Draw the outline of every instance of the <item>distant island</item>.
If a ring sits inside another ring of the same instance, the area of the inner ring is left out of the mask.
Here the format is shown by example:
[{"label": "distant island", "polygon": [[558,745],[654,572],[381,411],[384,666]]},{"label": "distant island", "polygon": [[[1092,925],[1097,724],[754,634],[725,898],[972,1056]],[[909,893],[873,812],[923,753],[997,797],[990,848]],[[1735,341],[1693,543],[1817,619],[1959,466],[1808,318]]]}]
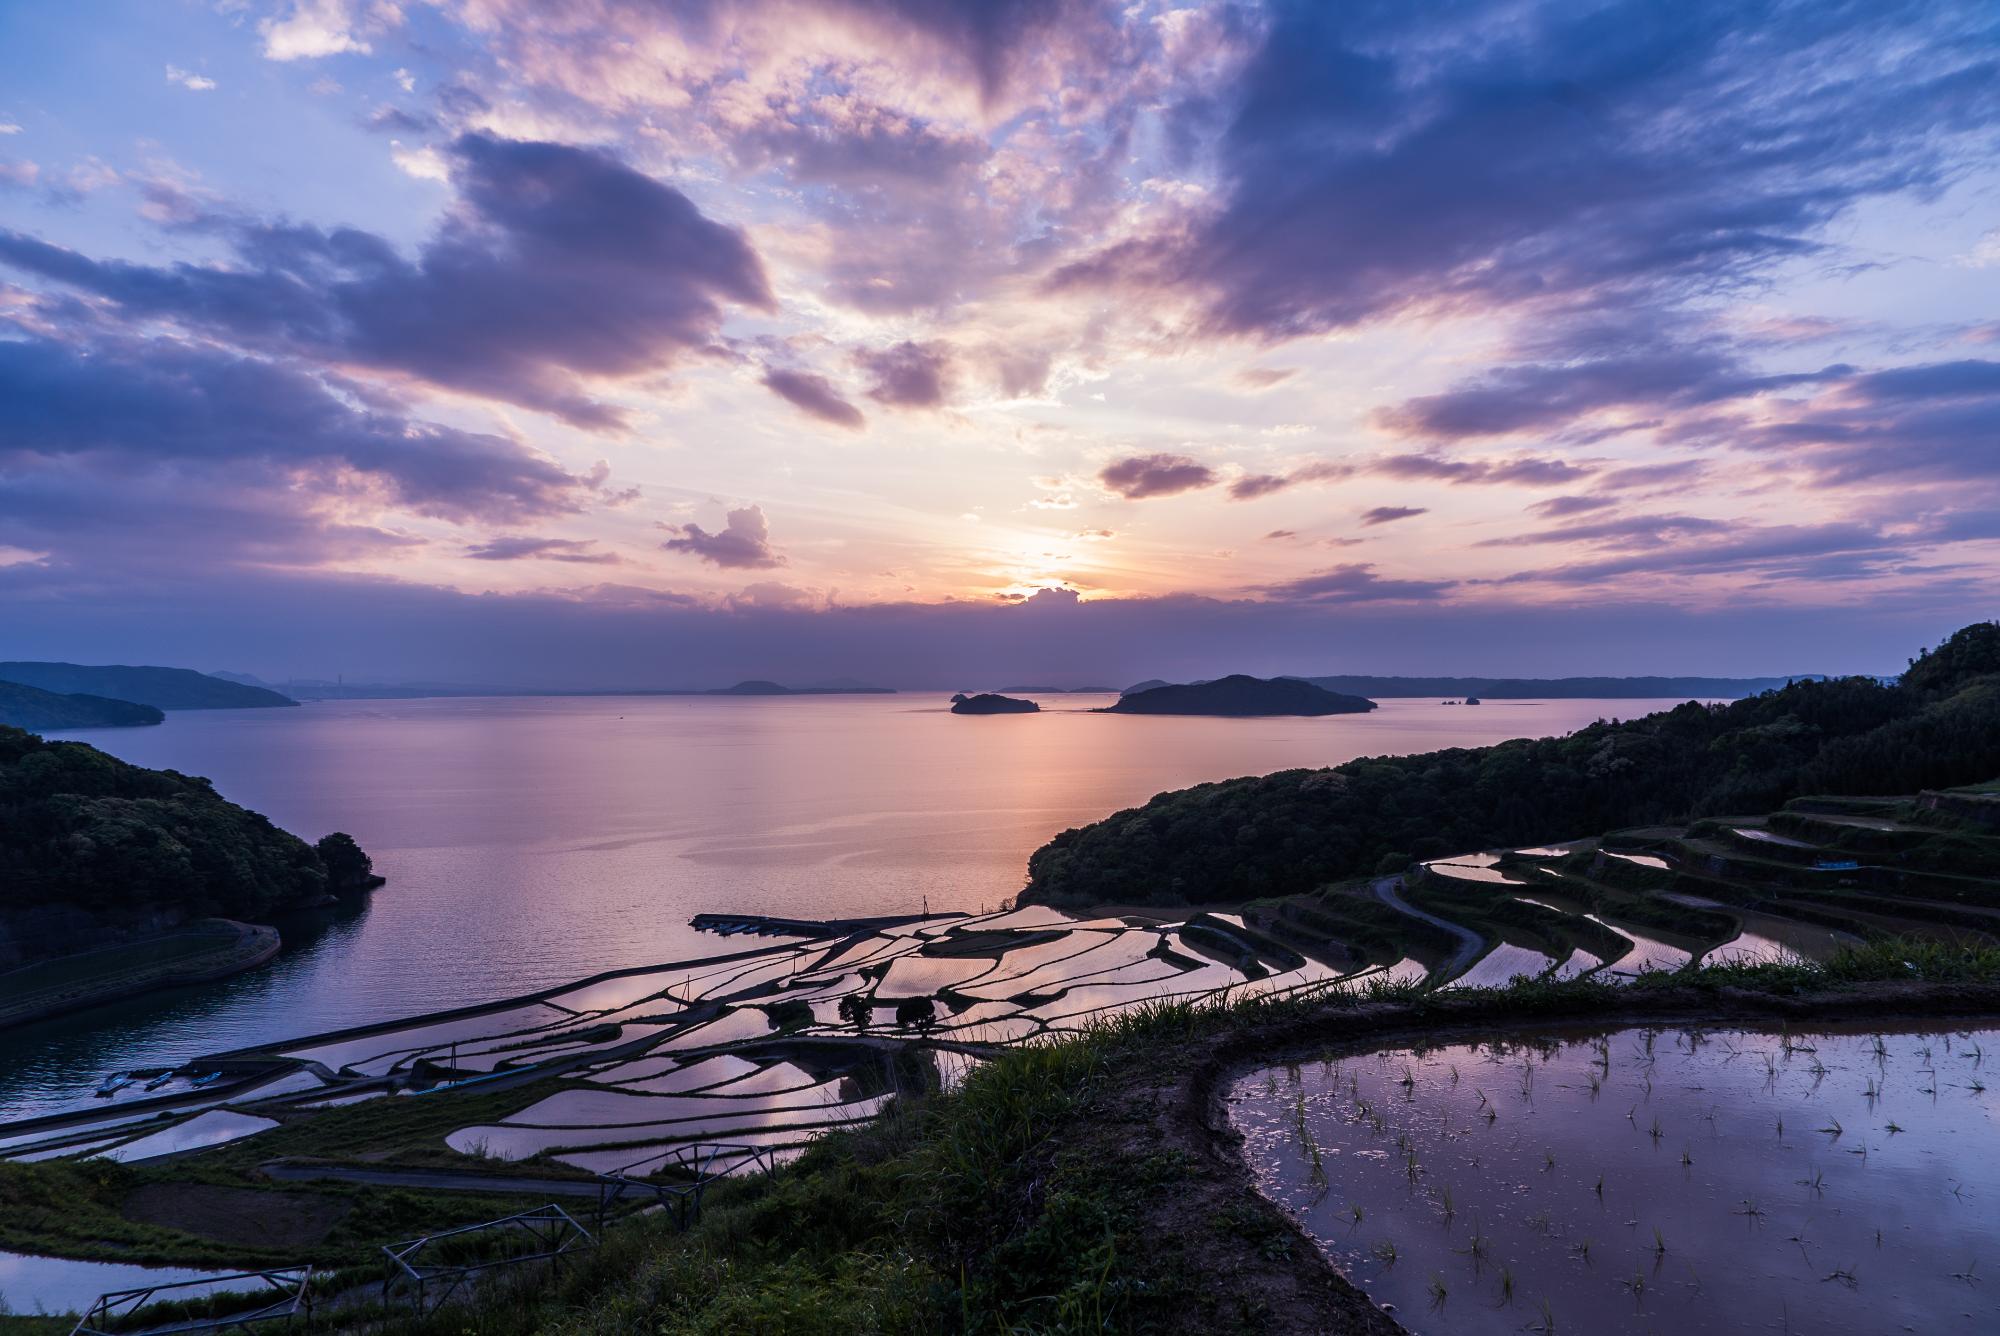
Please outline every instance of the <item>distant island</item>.
[{"label": "distant island", "polygon": [[0,680],[63,695],[81,694],[150,706],[162,711],[297,706],[297,701],[264,687],[228,680],[187,669],[155,666],[84,665],[62,662],[14,661],[0,663]]},{"label": "distant island", "polygon": [[81,742],[50,742],[23,730],[0,726],[0,938],[0,1028],[163,987],[222,977],[270,960],[281,944],[273,917],[362,894],[383,883],[352,837],[338,831],[311,845],[217,794],[206,779],[130,765]]},{"label": "distant island", "polygon": [[[788,687],[769,680],[753,679],[740,682],[730,687],[710,689],[696,694],[736,696],[835,695],[862,694],[894,694],[893,689],[862,686]],[[670,691],[632,693],[634,694],[684,694]]]},{"label": "distant island", "polygon": [[1074,687],[1024,686],[1007,686],[999,689],[1000,694],[1013,695],[1113,694],[1117,694],[1115,689],[1107,686]]},{"label": "distant island", "polygon": [[378,683],[317,679],[295,679],[274,685],[245,672],[217,671],[214,678],[275,691],[281,687],[286,695],[303,700],[348,700],[517,697],[587,698],[621,696],[756,696],[897,694],[894,689],[841,680],[792,687],[767,679],[749,679],[728,687],[714,688],[683,687],[671,688],[648,687],[569,689],[442,683]]},{"label": "distant island", "polygon": [[1064,832],[1034,853],[1020,902],[1072,906],[1233,901],[1303,893],[1345,878],[1401,872],[1413,862],[1473,850],[1563,840],[1606,830],[1770,810],[1799,794],[1876,795],[1946,788],[1990,780],[2000,753],[2000,624],[1979,622],[1919,655],[1894,683],[1869,676],[1805,680],[1717,708],[1691,701],[1638,719],[1597,723],[1565,736],[1515,739],[1487,747],[1359,759],[1327,769],[1297,769],[1159,794],[1143,805]]},{"label": "distant island", "polygon": [[61,694],[0,679],[0,725],[37,732],[69,729],[155,725],[162,722],[165,714],[154,706],[88,694]]},{"label": "distant island", "polygon": [[1126,693],[1115,704],[1095,712],[1160,715],[1199,715],[1229,717],[1306,716],[1365,713],[1377,708],[1372,700],[1333,692],[1297,678],[1262,679],[1238,674],[1208,682],[1184,685],[1163,685]]},{"label": "distant island", "polygon": [[[1291,674],[1276,680],[1302,680],[1331,691],[1373,699],[1444,698],[1469,704],[1481,697],[1492,699],[1740,699],[1783,687],[1794,681],[1823,680],[1823,675],[1805,674],[1782,677],[1739,678],[1690,676],[1576,677],[1555,679],[1344,675],[1306,676]],[[1154,677],[1123,689],[1126,696],[1170,684]]]},{"label": "distant island", "polygon": [[1325,689],[1377,698],[1460,698],[1470,705],[1480,699],[1672,699],[1735,700],[1778,689],[1794,681],[1822,680],[1820,675],[1740,678],[1691,676],[1575,677],[1557,679],[1340,675],[1302,678]]},{"label": "distant island", "polygon": [[987,693],[968,695],[961,693],[953,697],[950,712],[959,715],[994,715],[1036,713],[1041,709],[1035,701],[1018,699],[1003,694]]}]

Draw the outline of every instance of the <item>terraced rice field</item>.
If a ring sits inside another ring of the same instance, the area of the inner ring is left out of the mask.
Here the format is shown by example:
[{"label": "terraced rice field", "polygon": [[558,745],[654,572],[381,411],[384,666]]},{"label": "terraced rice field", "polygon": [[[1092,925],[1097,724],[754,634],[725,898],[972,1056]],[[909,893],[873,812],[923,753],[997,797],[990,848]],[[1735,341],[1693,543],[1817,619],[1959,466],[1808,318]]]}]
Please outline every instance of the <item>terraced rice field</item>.
[{"label": "terraced rice field", "polygon": [[[221,1088],[213,1100],[179,1104],[164,1118],[135,1117],[137,1083],[68,1125],[0,1136],[0,1156],[41,1159],[68,1155],[136,1160],[223,1144],[277,1125],[273,1120],[376,1097],[433,1098],[554,1075],[561,1088],[496,1121],[466,1124],[444,1137],[445,1146],[475,1160],[540,1160],[590,1172],[677,1167],[691,1150],[717,1173],[788,1158],[820,1131],[876,1116],[912,1075],[923,1085],[953,1086],[994,1047],[1074,1032],[1102,1015],[1161,999],[1290,990],[1388,976],[1380,967],[1335,970],[1292,951],[1224,916],[1168,926],[1072,918],[1055,910],[1028,910],[859,925],[784,925],[792,940],[737,934],[748,950],[597,980],[477,1011],[309,1039],[257,1054],[233,1054],[192,1064],[250,1068],[249,1089]],[[771,924],[744,922],[729,929],[767,931]]]}]

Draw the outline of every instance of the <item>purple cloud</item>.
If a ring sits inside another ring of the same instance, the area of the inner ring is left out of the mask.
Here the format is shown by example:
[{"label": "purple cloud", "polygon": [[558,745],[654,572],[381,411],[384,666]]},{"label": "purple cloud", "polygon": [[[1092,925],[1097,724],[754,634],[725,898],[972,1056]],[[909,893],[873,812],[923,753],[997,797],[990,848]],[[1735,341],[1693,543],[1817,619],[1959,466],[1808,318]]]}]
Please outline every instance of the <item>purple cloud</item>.
[{"label": "purple cloud", "polygon": [[881,403],[903,407],[937,407],[944,401],[951,364],[949,349],[942,345],[925,345],[907,341],[877,352],[862,352],[856,360],[875,380],[869,396]]},{"label": "purple cloud", "polygon": [[380,489],[387,504],[459,523],[502,522],[579,510],[592,485],[517,442],[354,406],[352,386],[328,382],[291,367],[165,339],[123,341],[80,347],[32,337],[0,340],[0,402],[7,403],[7,428],[0,435],[0,463],[15,473],[68,466],[95,468],[116,460],[129,473],[161,468],[248,469],[332,496],[348,472]]},{"label": "purple cloud", "polygon": [[207,215],[195,225],[230,244],[239,263],[231,267],[183,262],[161,267],[92,259],[15,232],[0,231],[0,262],[102,297],[128,317],[164,319],[259,352],[293,354],[398,371],[441,385],[545,411],[588,429],[620,428],[623,413],[587,394],[583,379],[655,372],[714,341],[727,303],[767,311],[775,305],[759,259],[739,232],[706,219],[686,196],[596,150],[467,134],[447,150],[459,206],[411,262],[373,233]]},{"label": "purple cloud", "polygon": [[1219,480],[1213,470],[1188,457],[1164,453],[1126,457],[1104,467],[1098,474],[1099,481],[1108,489],[1127,499],[1141,499],[1169,496],[1210,487]]},{"label": "purple cloud", "polygon": [[766,371],[761,383],[781,397],[814,418],[850,430],[861,430],[865,425],[865,417],[824,377],[813,373],[773,368]]},{"label": "purple cloud", "polygon": [[785,559],[774,551],[770,543],[768,525],[760,507],[754,505],[728,511],[724,528],[712,533],[693,523],[665,527],[676,536],[661,544],[665,550],[692,554],[713,565],[728,569],[767,569],[785,565]]},{"label": "purple cloud", "polygon": [[1364,526],[1372,527],[1418,516],[1429,512],[1427,508],[1417,507],[1395,507],[1386,506],[1372,508],[1364,512],[1360,518]]},{"label": "purple cloud", "polygon": [[616,553],[595,551],[595,542],[588,540],[574,540],[518,535],[497,537],[466,548],[464,555],[472,559],[488,561],[507,561],[539,559],[582,564],[618,564],[621,559]]},{"label": "purple cloud", "polygon": [[1387,579],[1376,575],[1371,564],[1349,562],[1306,577],[1260,587],[1260,592],[1273,600],[1319,604],[1348,604],[1382,602],[1427,602],[1439,599],[1452,587],[1451,582]]},{"label": "purple cloud", "polygon": [[1056,281],[1172,288],[1201,295],[1211,331],[1277,340],[1342,328],[1411,308],[1669,304],[1749,283],[1780,262],[1823,253],[1825,225],[1868,197],[1939,187],[1989,149],[2000,96],[1991,57],[1994,25],[1949,7],[1777,6],[1748,13],[1724,0],[1669,7],[1633,0],[1595,6],[1467,4],[1445,11],[1278,1],[1268,8],[1259,45],[1227,98],[1197,94],[1177,114],[1195,130],[1219,122],[1219,206],[1068,267]]}]

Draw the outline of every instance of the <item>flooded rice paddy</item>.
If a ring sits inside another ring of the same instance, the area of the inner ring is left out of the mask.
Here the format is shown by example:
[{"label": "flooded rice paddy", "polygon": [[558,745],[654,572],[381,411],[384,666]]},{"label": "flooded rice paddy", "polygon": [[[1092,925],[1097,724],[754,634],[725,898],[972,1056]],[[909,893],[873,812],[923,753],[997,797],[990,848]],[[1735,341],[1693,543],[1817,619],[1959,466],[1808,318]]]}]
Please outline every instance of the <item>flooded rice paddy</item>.
[{"label": "flooded rice paddy", "polygon": [[195,1062],[237,1073],[207,1101],[161,1105],[134,1083],[65,1120],[0,1138],[0,1159],[105,1158],[130,1162],[190,1153],[261,1134],[287,1119],[381,1095],[432,1098],[456,1088],[534,1076],[558,1077],[558,1090],[496,1120],[462,1126],[443,1137],[445,1147],[479,1159],[544,1159],[595,1173],[666,1164],[686,1150],[720,1173],[787,1160],[820,1132],[875,1117],[912,1076],[894,1057],[907,1048],[930,1070],[921,1082],[951,1088],[994,1047],[1076,1032],[1096,1019],[1165,999],[1273,993],[1409,976],[1377,966],[1340,971],[1292,953],[1260,958],[1259,941],[1233,916],[1215,916],[1202,927],[1075,919],[1053,909],[850,924],[785,923],[790,939],[772,940],[769,920],[722,920],[728,954],[584,982],[480,1010],[312,1038]]},{"label": "flooded rice paddy", "polygon": [[1228,1098],[1261,1191],[1293,1215],[1349,1279],[1417,1334],[1740,1332],[1800,1333],[1989,1332],[2000,1330],[2000,1096],[1988,1088],[2000,1029],[1939,1032],[1624,1029],[1394,1050],[1260,1069],[1237,1080]]}]

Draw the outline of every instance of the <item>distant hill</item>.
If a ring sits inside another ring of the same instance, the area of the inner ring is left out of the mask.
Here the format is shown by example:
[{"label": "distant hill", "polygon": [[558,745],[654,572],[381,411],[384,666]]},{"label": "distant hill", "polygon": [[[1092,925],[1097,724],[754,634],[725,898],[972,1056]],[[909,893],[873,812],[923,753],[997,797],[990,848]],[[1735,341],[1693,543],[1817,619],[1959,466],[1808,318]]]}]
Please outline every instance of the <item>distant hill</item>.
[{"label": "distant hill", "polygon": [[0,681],[0,724],[33,732],[83,728],[153,725],[163,721],[164,713],[152,706],[86,694],[60,694],[8,681]]},{"label": "distant hill", "polygon": [[1784,687],[1792,681],[1821,680],[1818,675],[1746,678],[1702,677],[1578,677],[1551,679],[1338,675],[1301,678],[1329,690],[1362,695],[1373,698],[1482,697],[1488,699],[1741,699]]},{"label": "distant hill", "polygon": [[1041,707],[1034,701],[1017,699],[1001,694],[983,693],[969,696],[962,694],[954,697],[950,712],[959,715],[994,715],[1036,713]]},{"label": "distant hill", "polygon": [[[740,682],[731,687],[711,689],[699,694],[743,696],[872,694],[894,694],[891,689],[861,686],[830,686],[791,688],[769,680],[753,679]],[[684,694],[675,692],[641,692],[633,694]]]},{"label": "distant hill", "polygon": [[111,665],[93,666],[58,662],[0,661],[0,681],[20,684],[63,695],[86,694],[155,707],[162,710],[180,710],[293,706],[298,702],[266,688],[220,679],[192,670],[168,667]]},{"label": "distant hill", "polygon": [[1006,686],[998,689],[1000,694],[1007,695],[1111,694],[1117,694],[1113,688],[1102,686],[1079,687],[1019,686]]},{"label": "distant hill", "polygon": [[1170,685],[1126,693],[1113,705],[1096,712],[1162,715],[1200,715],[1234,717],[1281,716],[1319,716],[1339,714],[1365,713],[1376,708],[1371,700],[1333,692],[1299,679],[1282,678],[1265,680],[1243,675],[1233,675],[1210,682],[1185,685]]}]

